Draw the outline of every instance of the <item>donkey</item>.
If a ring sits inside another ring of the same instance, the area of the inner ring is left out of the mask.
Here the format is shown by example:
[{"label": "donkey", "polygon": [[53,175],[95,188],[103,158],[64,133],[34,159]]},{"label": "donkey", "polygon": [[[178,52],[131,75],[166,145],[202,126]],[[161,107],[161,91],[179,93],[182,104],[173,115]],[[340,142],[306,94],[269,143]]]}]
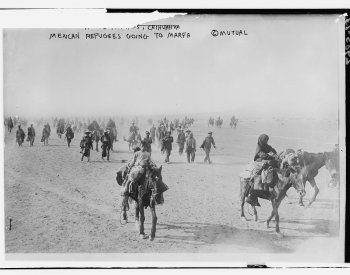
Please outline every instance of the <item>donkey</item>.
[{"label": "donkey", "polygon": [[[272,218],[275,217],[276,225],[276,233],[280,232],[279,225],[279,218],[278,209],[282,200],[283,200],[289,188],[293,186],[300,194],[304,193],[304,186],[300,177],[299,173],[292,173],[286,169],[278,172],[276,168],[275,170],[271,170],[267,176],[267,183],[271,186],[268,190],[264,189],[260,190],[254,190],[254,194],[258,197],[263,199],[270,200],[272,205],[272,211],[266,222],[267,229],[269,228],[269,224]],[[244,212],[244,206],[246,198],[248,195],[249,189],[254,187],[250,187],[251,181],[240,177],[240,188],[241,210],[241,219],[246,220]],[[255,206],[251,206],[253,207],[255,222],[258,218],[257,212]]]},{"label": "donkey", "polygon": [[[138,180],[137,187],[133,192],[129,194],[129,198],[135,202],[135,225],[139,233],[141,239],[145,239],[147,238],[144,231],[144,224],[145,218],[144,209],[149,207],[152,217],[152,224],[151,233],[149,237],[148,237],[150,241],[153,241],[155,237],[157,220],[156,209],[156,205],[163,204],[164,202],[163,194],[168,188],[166,184],[162,180],[162,165],[158,168],[154,168],[151,170],[147,170],[142,177]],[[122,185],[124,181],[127,176],[127,171],[125,167],[121,169],[117,173],[117,181],[119,185]],[[122,211],[122,219],[127,222],[127,211],[129,207],[126,196],[123,200]]]}]

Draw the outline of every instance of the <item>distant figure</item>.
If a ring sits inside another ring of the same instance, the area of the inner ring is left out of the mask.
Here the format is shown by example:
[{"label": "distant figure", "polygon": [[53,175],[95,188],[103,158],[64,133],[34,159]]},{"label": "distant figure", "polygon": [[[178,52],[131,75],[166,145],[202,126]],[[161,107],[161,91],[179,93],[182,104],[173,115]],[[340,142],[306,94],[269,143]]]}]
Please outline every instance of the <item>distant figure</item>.
[{"label": "distant figure", "polygon": [[30,143],[30,146],[34,146],[33,145],[35,138],[35,130],[33,126],[33,125],[32,123],[28,129],[27,141],[31,142]]},{"label": "distant figure", "polygon": [[146,152],[150,153],[151,156],[152,148],[151,150],[151,145],[153,141],[151,137],[150,136],[150,132],[148,131],[146,131],[146,137],[143,139],[144,145]]},{"label": "distant figure", "polygon": [[172,149],[173,138],[170,131],[167,131],[165,136],[162,141],[163,149],[166,155],[165,160],[166,163],[169,163],[170,160],[169,159]]},{"label": "distant figure", "polygon": [[74,138],[74,133],[72,129],[70,124],[68,124],[68,126],[65,132],[65,138],[67,139],[68,147],[70,147],[71,140]]},{"label": "distant figure", "polygon": [[87,157],[88,161],[90,161],[90,150],[93,149],[92,139],[91,139],[90,135],[90,131],[86,131],[84,136],[80,143],[81,151],[82,154],[81,161],[83,161],[83,158],[86,157]]},{"label": "distant figure", "polygon": [[106,129],[101,137],[101,141],[102,145],[101,144],[102,150],[102,158],[104,161],[104,157],[107,157],[108,162],[109,160],[110,152],[112,141],[108,131]]},{"label": "distant figure", "polygon": [[179,147],[179,154],[182,155],[184,149],[184,145],[186,141],[186,138],[182,128],[179,128],[179,132],[178,134],[177,141],[176,141]]},{"label": "distant figure", "polygon": [[150,134],[152,141],[153,144],[155,142],[156,132],[156,128],[153,124],[150,130]]},{"label": "distant figure", "polygon": [[135,126],[135,122],[132,122],[132,124],[129,129],[129,133],[134,133],[136,135],[138,131],[139,130],[137,126]]},{"label": "distant figure", "polygon": [[188,138],[186,140],[186,150],[188,163],[193,162],[194,162],[195,158],[196,146],[196,141],[193,136],[193,133],[190,133]]},{"label": "distant figure", "polygon": [[7,121],[7,127],[10,134],[12,130],[12,129],[14,126],[14,124],[11,117],[9,117]]},{"label": "distant figure", "polygon": [[21,129],[21,125],[18,125],[18,129],[16,133],[16,142],[20,145],[18,146],[22,146],[22,142],[23,143],[25,138],[25,134],[22,128]]},{"label": "distant figure", "polygon": [[44,126],[42,133],[41,143],[42,142],[44,142],[44,145],[48,145],[48,141],[50,136],[51,130],[49,123],[46,123]]},{"label": "distant figure", "polygon": [[212,136],[212,131],[208,132],[208,135],[204,140],[200,148],[204,149],[205,153],[206,157],[205,155],[204,163],[208,162],[210,164],[212,163],[210,159],[210,153],[212,143],[215,150],[216,148],[215,142]]}]

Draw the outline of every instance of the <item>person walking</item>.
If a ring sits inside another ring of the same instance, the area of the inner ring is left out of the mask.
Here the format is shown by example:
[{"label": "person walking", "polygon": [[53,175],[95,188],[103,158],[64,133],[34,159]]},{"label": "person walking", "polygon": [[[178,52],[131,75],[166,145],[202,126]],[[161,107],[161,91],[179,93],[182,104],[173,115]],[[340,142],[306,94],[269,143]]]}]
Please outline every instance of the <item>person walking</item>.
[{"label": "person walking", "polygon": [[164,137],[162,141],[163,147],[164,152],[165,150],[165,156],[166,154],[165,161],[167,163],[169,163],[170,160],[169,159],[172,149],[173,137],[171,135],[171,131],[167,131],[166,134],[165,139]]},{"label": "person walking", "polygon": [[212,163],[210,159],[210,155],[211,145],[216,149],[215,141],[214,140],[212,136],[212,131],[208,132],[208,135],[204,140],[200,148],[204,149],[205,153],[206,157],[205,155],[204,163],[208,162],[210,164]]},{"label": "person walking", "polygon": [[195,159],[196,145],[196,141],[193,136],[193,133],[191,132],[188,137],[186,141],[186,147],[187,159],[188,163],[193,163]]}]

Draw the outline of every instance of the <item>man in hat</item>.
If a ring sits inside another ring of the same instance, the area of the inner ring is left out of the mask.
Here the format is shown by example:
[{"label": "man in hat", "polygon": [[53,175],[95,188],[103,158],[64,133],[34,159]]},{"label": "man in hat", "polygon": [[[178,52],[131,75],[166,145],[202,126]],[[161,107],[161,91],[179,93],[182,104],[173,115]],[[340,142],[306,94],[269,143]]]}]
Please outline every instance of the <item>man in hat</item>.
[{"label": "man in hat", "polygon": [[107,157],[108,162],[109,160],[109,153],[111,148],[112,142],[109,134],[109,130],[104,130],[104,132],[102,136],[101,135],[101,140],[102,146],[101,144],[102,152],[102,158],[104,161],[104,157]]},{"label": "man in hat", "polygon": [[83,161],[83,158],[86,157],[87,157],[88,161],[90,161],[90,150],[94,148],[93,147],[92,140],[90,135],[90,131],[85,131],[85,135],[81,141],[80,143],[81,151],[82,154],[81,161]]},{"label": "man in hat", "polygon": [[193,134],[194,133],[190,132],[188,138],[186,140],[186,150],[188,163],[193,162],[194,162],[195,158],[196,146],[196,141],[193,136]]},{"label": "man in hat", "polygon": [[167,131],[165,136],[162,141],[163,146],[163,150],[164,150],[166,155],[165,160],[166,163],[169,163],[169,159],[172,149],[173,137],[171,135],[171,131]]},{"label": "man in hat", "polygon": [[147,131],[145,132],[146,136],[143,140],[143,141],[145,144],[145,148],[147,152],[151,154],[152,148],[151,150],[151,145],[153,141],[151,137],[150,138],[150,133],[151,132]]},{"label": "man in hat", "polygon": [[30,123],[30,127],[28,129],[27,141],[31,142],[30,143],[30,146],[33,146],[34,141],[35,137],[35,130],[32,123],[31,125]]},{"label": "man in hat", "polygon": [[180,125],[179,129],[178,138],[177,136],[177,141],[176,141],[179,147],[179,154],[182,155],[184,149],[184,145],[186,141],[186,138],[182,128],[181,127]]},{"label": "man in hat", "polygon": [[204,149],[205,153],[206,157],[205,155],[204,163],[208,162],[210,164],[212,163],[210,159],[210,155],[211,145],[216,149],[215,141],[214,140],[212,136],[212,131],[208,132],[208,135],[204,140],[200,148]]}]

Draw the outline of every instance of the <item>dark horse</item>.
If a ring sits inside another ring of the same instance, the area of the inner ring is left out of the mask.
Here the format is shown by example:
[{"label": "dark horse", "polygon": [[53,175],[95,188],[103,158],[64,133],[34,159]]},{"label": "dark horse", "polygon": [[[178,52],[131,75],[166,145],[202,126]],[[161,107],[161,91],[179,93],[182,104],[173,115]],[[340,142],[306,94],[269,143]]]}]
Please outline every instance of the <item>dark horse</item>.
[{"label": "dark horse", "polygon": [[[302,152],[298,154],[299,159],[300,157],[302,167],[300,172],[302,179],[304,187],[308,181],[314,190],[314,194],[307,206],[309,207],[315,200],[319,192],[319,189],[316,183],[315,178],[318,174],[318,170],[324,166],[330,173],[332,178],[330,183],[333,185],[339,184],[339,152],[336,150],[332,152],[314,153]],[[303,200],[303,196],[301,195],[299,199],[299,204],[304,207]]]},{"label": "dark horse", "polygon": [[[144,209],[149,207],[152,217],[152,224],[151,233],[148,240],[153,241],[155,237],[157,220],[156,209],[156,205],[163,204],[164,201],[163,194],[168,188],[162,180],[162,165],[158,168],[154,168],[145,172],[143,176],[138,180],[137,187],[129,196],[135,203],[135,223],[136,227],[139,232],[141,238],[145,240],[146,236],[144,230],[144,224],[145,218]],[[120,186],[125,181],[126,174],[126,169],[120,169],[117,173],[117,181]],[[123,220],[127,220],[127,207],[122,207]]]},{"label": "dark horse", "polygon": [[[266,222],[267,229],[269,228],[269,224],[272,218],[275,217],[276,225],[276,232],[280,232],[279,225],[279,218],[278,209],[282,200],[283,200],[289,188],[293,186],[301,195],[304,191],[304,186],[300,177],[299,173],[292,173],[286,169],[282,171],[278,171],[275,169],[270,173],[273,173],[271,179],[274,183],[274,186],[268,190],[260,189],[262,190],[253,190],[256,196],[263,199],[270,200],[272,205],[272,211]],[[244,208],[245,200],[248,195],[248,192],[250,188],[250,180],[240,178],[240,188],[241,210],[241,218],[246,220],[244,213]],[[255,206],[252,206],[253,208],[255,220],[256,222],[258,219],[257,212]]]}]

